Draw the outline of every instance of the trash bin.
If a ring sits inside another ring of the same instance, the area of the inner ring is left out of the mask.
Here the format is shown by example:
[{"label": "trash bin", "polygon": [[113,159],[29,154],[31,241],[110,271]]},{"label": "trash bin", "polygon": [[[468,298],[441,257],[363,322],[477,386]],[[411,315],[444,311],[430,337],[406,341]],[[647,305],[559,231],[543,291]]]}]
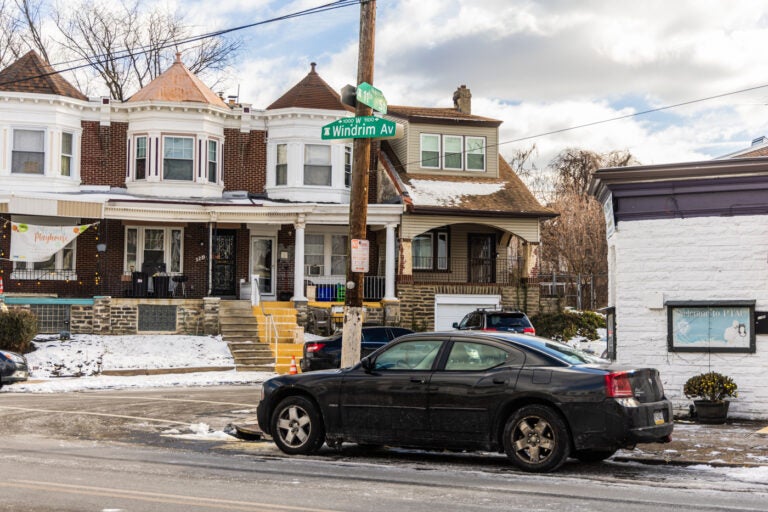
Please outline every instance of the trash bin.
[{"label": "trash bin", "polygon": [[135,271],[131,273],[132,278],[132,282],[131,295],[134,297],[147,297],[148,277],[145,272],[137,272]]},{"label": "trash bin", "polygon": [[161,298],[165,298],[170,297],[170,292],[169,288],[170,282],[170,276],[153,276],[153,285],[155,297]]},{"label": "trash bin", "polygon": [[334,285],[317,285],[317,301],[331,301],[334,295],[335,289]]}]

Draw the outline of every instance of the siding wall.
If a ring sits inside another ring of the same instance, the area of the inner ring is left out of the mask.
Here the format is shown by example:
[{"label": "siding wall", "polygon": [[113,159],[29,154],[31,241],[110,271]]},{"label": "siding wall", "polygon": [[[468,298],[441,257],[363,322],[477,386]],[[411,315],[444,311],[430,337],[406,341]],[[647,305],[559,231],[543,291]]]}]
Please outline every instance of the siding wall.
[{"label": "siding wall", "polygon": [[739,397],[731,401],[730,416],[746,418],[768,418],[768,381],[764,378],[768,365],[768,336],[756,336],[756,354],[692,353],[667,352],[667,309],[661,306],[659,292],[665,300],[756,300],[756,311],[768,311],[768,216],[730,216],[619,222],[617,231],[609,241],[609,270],[611,277],[610,304],[617,307],[617,362],[640,366],[650,366],[659,369],[668,396],[680,412],[686,412],[692,400],[685,398],[682,391],[685,381],[692,375],[711,370],[732,376],[739,387]]}]

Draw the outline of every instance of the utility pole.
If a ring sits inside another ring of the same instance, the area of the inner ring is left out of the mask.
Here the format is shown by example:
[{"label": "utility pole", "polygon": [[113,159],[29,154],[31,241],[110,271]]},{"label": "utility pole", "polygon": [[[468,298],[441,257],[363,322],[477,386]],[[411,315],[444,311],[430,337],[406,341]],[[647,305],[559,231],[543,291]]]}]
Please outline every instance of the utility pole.
[{"label": "utility pole", "polygon": [[[371,143],[370,138],[355,138],[353,146],[353,162],[349,217],[349,237],[347,251],[347,287],[345,299],[341,362],[342,367],[350,366],[360,361],[363,315],[364,281],[364,272],[353,272],[353,240],[366,240],[367,232],[367,213]],[[365,82],[373,85],[376,0],[361,0],[360,15],[359,46],[357,84]],[[355,112],[356,116],[372,116],[372,109],[358,100]]]}]

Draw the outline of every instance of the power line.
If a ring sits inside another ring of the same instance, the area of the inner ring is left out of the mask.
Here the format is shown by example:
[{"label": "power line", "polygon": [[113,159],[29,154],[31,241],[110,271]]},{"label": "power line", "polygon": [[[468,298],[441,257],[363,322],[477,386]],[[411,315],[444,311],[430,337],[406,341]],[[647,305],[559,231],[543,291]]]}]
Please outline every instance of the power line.
[{"label": "power line", "polygon": [[176,46],[180,46],[202,40],[220,36],[233,32],[277,22],[333,10],[358,4],[364,0],[338,0],[333,2],[265,20],[193,36],[157,47],[141,46],[137,51],[126,48],[111,54],[99,54],[70,61],[66,61],[50,66],[52,67],[82,61],[86,63],[63,69],[17,79],[0,82],[0,86],[7,85],[85,68],[90,67],[95,63],[119,60],[130,56],[143,54],[153,51],[161,50]]}]

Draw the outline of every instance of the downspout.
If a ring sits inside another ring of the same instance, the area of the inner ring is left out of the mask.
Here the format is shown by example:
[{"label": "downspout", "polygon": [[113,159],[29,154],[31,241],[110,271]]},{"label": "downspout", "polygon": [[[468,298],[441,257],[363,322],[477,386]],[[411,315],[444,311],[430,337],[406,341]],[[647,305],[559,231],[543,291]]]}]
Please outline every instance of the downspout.
[{"label": "downspout", "polygon": [[[208,250],[208,289],[207,296],[211,296],[212,292],[212,257],[213,249],[212,245],[213,231],[213,225],[211,221],[208,224],[209,229]],[[215,220],[215,214],[211,214],[212,221]]]}]

